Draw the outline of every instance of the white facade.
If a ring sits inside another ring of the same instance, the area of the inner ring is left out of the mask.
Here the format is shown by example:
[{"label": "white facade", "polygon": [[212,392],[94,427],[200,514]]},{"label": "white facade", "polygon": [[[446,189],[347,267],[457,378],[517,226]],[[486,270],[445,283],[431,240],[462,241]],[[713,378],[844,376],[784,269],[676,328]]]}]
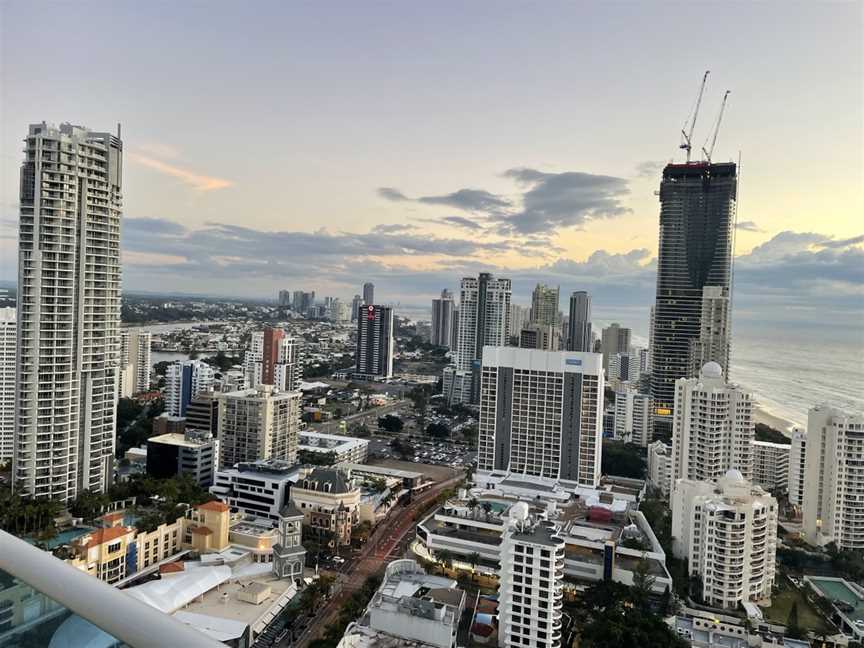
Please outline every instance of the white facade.
[{"label": "white facade", "polygon": [[480,404],[477,483],[481,483],[483,473],[501,473],[563,481],[575,485],[593,488],[599,483],[602,447],[602,405],[604,382],[600,354],[573,352],[551,352],[510,347],[485,347],[483,353]]},{"label": "white facade", "polygon": [[703,367],[699,378],[681,379],[676,381],[672,440],[673,452],[672,488],[679,479],[704,480],[720,479],[728,469],[735,469],[741,472],[745,479],[751,479],[753,474],[752,449],[754,426],[752,413],[753,403],[752,395],[736,385],[726,383],[719,364],[711,362]]},{"label": "white facade", "polygon": [[777,543],[777,504],[775,498],[743,478],[738,470],[730,470],[716,482],[683,479],[677,482],[672,497],[672,532],[676,557],[688,559],[689,574],[701,576],[703,587],[703,597],[708,604],[724,608],[735,608],[742,602],[765,600],[770,597],[775,575],[775,558]]},{"label": "white facade", "polygon": [[129,398],[135,394],[149,390],[152,370],[151,359],[151,346],[152,336],[150,332],[124,328],[121,333],[120,364],[120,397]]},{"label": "white facade", "polygon": [[291,464],[296,463],[302,395],[299,391],[280,391],[269,385],[261,385],[257,388],[219,394],[218,431],[217,437],[220,443],[220,467],[225,468],[238,464],[270,459],[282,460]]},{"label": "white facade", "polygon": [[[298,390],[302,377],[302,361],[300,351],[300,341],[296,338],[288,336],[274,336],[270,338],[274,347],[273,351],[272,368],[268,359],[266,370],[264,358],[266,346],[264,330],[251,333],[250,345],[244,357],[245,381],[245,387],[254,388],[262,384],[272,384],[278,389],[284,391]],[[272,371],[272,380],[269,379]]]},{"label": "white facade", "polygon": [[16,434],[14,456],[14,481],[20,495],[71,501],[83,490],[104,491],[112,475],[115,440],[115,423],[119,366],[120,280],[120,226],[122,203],[122,143],[118,136],[67,124],[56,127],[44,123],[30,125],[21,173],[18,275],[18,342]]},{"label": "white facade", "polygon": [[179,361],[167,367],[166,374],[166,382],[164,394],[166,411],[170,416],[185,416],[186,410],[191,400],[203,392],[212,391],[215,378],[215,371],[211,366],[199,360],[190,360],[188,361]]},{"label": "white facade", "polygon": [[753,481],[767,491],[774,492],[783,492],[787,490],[789,473],[790,445],[758,441],[753,441]]},{"label": "white facade", "polygon": [[13,448],[15,417],[15,393],[17,333],[16,308],[0,308],[0,464],[13,458]]},{"label": "white facade", "polygon": [[[495,278],[487,273],[481,273],[479,278],[465,277],[461,283],[458,332],[454,360],[450,374],[455,375],[459,372],[466,372],[472,375],[472,384],[470,390],[464,390],[465,381],[445,380],[444,393],[450,403],[465,402],[474,398],[465,398],[466,391],[474,397],[477,377],[475,373],[482,359],[483,348],[487,346],[504,346],[508,343],[511,330],[510,317],[511,280],[502,278]],[[456,390],[457,385],[463,389]]]},{"label": "white facade", "polygon": [[651,421],[651,395],[639,394],[635,384],[623,383],[618,388],[615,394],[614,427],[615,439],[636,444],[642,447],[647,447],[650,440],[652,430]]},{"label": "white facade", "polygon": [[811,408],[808,415],[803,508],[803,530],[806,540],[812,544],[823,545],[833,541],[840,549],[859,550],[864,549],[864,490],[864,415],[849,413],[834,407],[823,405]]},{"label": "white facade", "polygon": [[289,501],[289,494],[292,484],[298,477],[298,469],[287,462],[275,460],[239,464],[235,467],[216,471],[214,485],[210,488],[210,492],[231,507],[232,511],[238,511],[250,516],[271,521],[274,526],[279,522],[281,511]]},{"label": "white facade", "polygon": [[689,375],[694,376],[698,375],[699,369],[709,362],[717,362],[729,376],[730,324],[729,289],[722,286],[705,286],[703,290],[699,336],[690,342],[691,346],[689,352]]},{"label": "white facade", "polygon": [[789,461],[788,492],[788,497],[790,504],[797,506],[803,506],[806,471],[805,467],[806,451],[806,430],[799,428],[793,428],[792,433]]},{"label": "white facade", "polygon": [[663,494],[668,496],[671,488],[671,447],[659,440],[652,443],[648,446],[647,463],[648,481],[655,487],[661,490]]},{"label": "white facade", "polygon": [[553,522],[531,519],[528,504],[521,502],[511,508],[502,539],[499,578],[499,646],[505,648],[522,648],[527,645],[536,648],[557,648],[561,646],[565,544]]},{"label": "white facade", "polygon": [[610,356],[607,378],[610,383],[627,382],[638,382],[641,371],[640,367],[642,362],[639,349],[631,349],[627,351],[615,354]]},{"label": "white facade", "polygon": [[324,454],[332,453],[336,456],[334,465],[354,463],[363,464],[367,461],[369,441],[365,439],[307,431],[300,431],[299,437],[298,451],[303,451]]}]

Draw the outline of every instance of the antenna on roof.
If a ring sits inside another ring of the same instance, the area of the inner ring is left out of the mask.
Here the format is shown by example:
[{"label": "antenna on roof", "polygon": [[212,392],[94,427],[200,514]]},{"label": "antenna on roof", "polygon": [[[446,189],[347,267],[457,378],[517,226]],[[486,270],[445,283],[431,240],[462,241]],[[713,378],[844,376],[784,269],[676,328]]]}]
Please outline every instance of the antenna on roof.
[{"label": "antenna on roof", "polygon": [[711,70],[706,70],[703,76],[696,102],[691,114],[685,122],[681,132],[682,136],[682,142],[679,146],[680,149],[686,150],[686,162],[689,163],[691,158],[692,142],[692,138],[707,80]]}]

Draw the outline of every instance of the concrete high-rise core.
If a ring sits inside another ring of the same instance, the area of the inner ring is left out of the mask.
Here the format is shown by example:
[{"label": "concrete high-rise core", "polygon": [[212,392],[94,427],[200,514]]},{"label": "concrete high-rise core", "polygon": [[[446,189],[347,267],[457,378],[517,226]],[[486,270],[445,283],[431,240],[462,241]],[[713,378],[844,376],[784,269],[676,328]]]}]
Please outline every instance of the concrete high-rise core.
[{"label": "concrete high-rise core", "polygon": [[363,284],[363,303],[367,305],[374,305],[374,283],[368,282]]},{"label": "concrete high-rise core", "polygon": [[450,348],[455,342],[452,336],[455,330],[454,321],[454,317],[456,310],[453,295],[450,291],[445,289],[441,293],[440,298],[434,299],[432,303],[431,344]]},{"label": "concrete high-rise core", "polygon": [[[678,379],[693,377],[697,362],[716,362],[729,374],[728,359],[732,250],[737,188],[737,169],[734,163],[710,164],[703,161],[685,164],[670,164],[665,167],[659,193],[661,202],[656,297],[651,335],[652,393],[655,411],[655,433],[669,429],[675,396],[675,383]],[[703,324],[703,315],[712,320]]]},{"label": "concrete high-rise core", "polygon": [[591,299],[589,294],[585,291],[576,291],[571,294],[569,302],[569,312],[567,338],[567,351],[589,352],[592,350]]}]

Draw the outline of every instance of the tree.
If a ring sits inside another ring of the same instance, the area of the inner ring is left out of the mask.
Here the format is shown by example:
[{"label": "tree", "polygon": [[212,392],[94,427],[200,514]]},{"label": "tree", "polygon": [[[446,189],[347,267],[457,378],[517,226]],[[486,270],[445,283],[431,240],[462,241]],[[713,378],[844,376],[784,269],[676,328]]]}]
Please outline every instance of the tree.
[{"label": "tree", "polygon": [[440,423],[430,423],[426,428],[426,434],[438,438],[445,438],[449,436],[450,432],[449,428],[445,425]]},{"label": "tree", "polygon": [[392,433],[397,433],[401,432],[404,426],[402,419],[391,414],[388,414],[378,419],[378,427]]},{"label": "tree", "polygon": [[452,568],[452,564],[454,556],[453,553],[445,549],[436,551],[436,556],[438,560],[444,567],[448,569]]},{"label": "tree", "polygon": [[646,468],[646,457],[643,448],[634,444],[604,439],[602,453],[602,464],[601,468],[604,475],[612,475],[640,479],[644,479]]},{"label": "tree", "polygon": [[798,600],[794,600],[790,610],[786,622],[787,629],[785,634],[794,639],[799,639],[803,638],[804,634],[799,624]]},{"label": "tree", "polygon": [[643,609],[647,609],[653,586],[656,579],[649,574],[649,565],[644,553],[642,559],[638,562],[634,571],[633,580],[633,584],[630,591],[631,598],[635,605]]},{"label": "tree", "polygon": [[486,521],[488,522],[492,507],[491,503],[487,501],[484,501],[481,506],[484,512]]}]

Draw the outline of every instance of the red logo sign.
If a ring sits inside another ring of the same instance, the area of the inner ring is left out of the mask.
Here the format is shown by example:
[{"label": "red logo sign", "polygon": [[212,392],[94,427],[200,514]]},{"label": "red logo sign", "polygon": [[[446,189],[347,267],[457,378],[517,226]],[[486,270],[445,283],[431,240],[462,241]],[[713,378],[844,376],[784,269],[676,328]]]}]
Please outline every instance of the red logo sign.
[{"label": "red logo sign", "polygon": [[367,311],[367,320],[371,321],[374,320],[375,316],[374,306],[369,305]]}]

